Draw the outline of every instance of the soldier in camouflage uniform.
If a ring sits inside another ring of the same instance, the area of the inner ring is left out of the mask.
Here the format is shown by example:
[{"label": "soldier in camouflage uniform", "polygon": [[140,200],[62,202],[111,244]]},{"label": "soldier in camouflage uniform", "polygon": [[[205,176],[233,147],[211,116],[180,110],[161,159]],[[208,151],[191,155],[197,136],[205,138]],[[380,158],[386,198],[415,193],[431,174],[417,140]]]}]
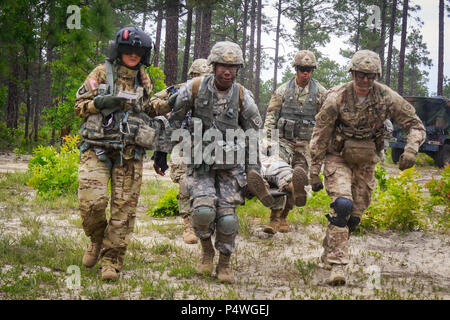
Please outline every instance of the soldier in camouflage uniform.
[{"label": "soldier in camouflage uniform", "polygon": [[[186,169],[186,165],[179,160],[176,164],[173,160],[176,155],[172,154],[169,165],[170,167],[170,176],[172,181],[179,184],[179,193],[177,197],[178,201],[179,213],[183,218],[184,224],[183,241],[187,244],[194,244],[198,242],[198,239],[195,234],[192,225],[192,221],[190,213],[190,202],[185,181]],[[181,83],[167,88],[155,94],[150,100],[150,106],[154,109],[157,114],[167,114],[172,110],[168,103],[168,100],[170,96],[178,91],[186,83]],[[207,59],[196,59],[192,64],[188,72],[188,77],[193,78],[207,74],[212,73],[212,69],[207,63]]]},{"label": "soldier in camouflage uniform", "polygon": [[[244,188],[246,184],[246,170],[260,170],[256,162],[252,168],[247,160],[243,163],[236,161],[232,163],[219,163],[215,159],[209,166],[203,157],[201,164],[187,164],[187,183],[191,200],[192,218],[195,232],[201,241],[202,251],[201,261],[197,268],[198,273],[212,274],[215,251],[211,241],[211,237],[215,231],[215,247],[219,252],[219,260],[216,270],[219,281],[233,283],[234,276],[230,266],[230,257],[235,248],[235,240],[238,230],[238,219],[235,211],[236,207],[244,202]],[[191,80],[179,90],[173,110],[169,119],[175,127],[179,127],[189,111],[192,116],[192,122],[200,121],[204,132],[215,127],[223,136],[226,129],[244,130],[251,129],[258,130],[262,125],[262,120],[251,93],[241,85],[235,82],[238,70],[244,63],[241,49],[234,43],[226,41],[215,43],[208,58],[208,63],[212,65],[214,70],[214,75],[208,75]],[[195,153],[195,142],[192,147]]]},{"label": "soldier in camouflage uniform", "polygon": [[360,222],[362,214],[371,202],[371,194],[376,182],[374,176],[376,153],[383,151],[385,131],[384,121],[389,118],[398,124],[408,133],[407,144],[399,162],[400,171],[413,166],[419,147],[425,140],[425,130],[412,105],[387,86],[375,81],[376,75],[381,76],[381,62],[377,53],[367,50],[362,50],[355,53],[350,62],[348,70],[352,75],[354,81],[336,86],[330,90],[320,111],[316,116],[316,122],[310,143],[311,155],[310,180],[313,191],[318,191],[323,187],[319,174],[324,161],[324,181],[328,195],[332,198],[331,212],[327,217],[329,222],[323,243],[324,251],[322,259],[327,268],[331,268],[329,283],[333,285],[345,284],[346,279],[344,266],[348,263],[348,243],[350,234]]},{"label": "soldier in camouflage uniform", "polygon": [[[147,114],[153,114],[148,105],[151,88],[150,80],[144,69],[144,65],[150,65],[151,38],[141,30],[133,27],[126,27],[117,32],[115,41],[112,45],[108,59],[93,70],[78,91],[76,96],[75,113],[84,120],[81,131],[84,143],[80,146],[81,152],[78,177],[79,185],[78,196],[83,229],[91,242],[83,257],[83,266],[92,267],[100,260],[103,280],[117,280],[123,261],[129,239],[134,227],[136,211],[142,178],[143,160],[146,148],[151,148],[145,142],[152,138],[146,134],[150,118]],[[105,210],[109,202],[107,187],[111,180],[111,219],[106,221]],[[119,98],[119,93],[124,96]]]},{"label": "soldier in camouflage uniform", "polygon": [[[306,202],[306,192],[304,188],[308,183],[309,142],[314,124],[314,117],[319,110],[327,90],[317,81],[311,78],[313,71],[317,66],[314,52],[303,50],[297,53],[292,64],[296,71],[296,77],[279,87],[272,96],[268,106],[264,127],[267,131],[268,138],[272,137],[272,129],[278,129],[280,140],[280,157],[293,168],[292,177],[292,183],[287,185],[284,190],[289,192],[285,207],[280,210],[271,209],[271,224],[264,229],[273,234],[277,230],[281,232],[289,232],[290,228],[286,220],[288,214],[294,205],[304,206]],[[255,175],[249,177],[249,186],[258,186],[257,181],[261,180]]]}]

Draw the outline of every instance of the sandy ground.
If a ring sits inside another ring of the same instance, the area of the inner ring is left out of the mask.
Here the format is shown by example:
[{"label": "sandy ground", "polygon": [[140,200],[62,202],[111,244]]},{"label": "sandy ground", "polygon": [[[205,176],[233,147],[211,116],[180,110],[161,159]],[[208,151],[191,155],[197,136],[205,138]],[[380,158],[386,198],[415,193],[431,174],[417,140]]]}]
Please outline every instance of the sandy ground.
[{"label": "sandy ground", "polygon": [[[390,231],[369,233],[362,236],[352,236],[350,243],[350,263],[347,268],[348,276],[347,286],[336,288],[328,286],[326,282],[330,272],[321,266],[320,257],[322,250],[321,244],[325,233],[325,227],[318,225],[297,226],[290,233],[267,236],[262,230],[263,226],[257,218],[253,220],[250,237],[237,236],[237,245],[232,260],[236,281],[231,287],[243,299],[331,299],[335,298],[352,299],[358,298],[369,299],[450,299],[450,239],[448,235],[431,232],[414,231],[402,234]],[[169,239],[167,235],[150,230],[144,234],[140,233],[133,234],[134,239],[145,244],[149,244],[161,241],[169,241],[196,257],[200,257],[200,245],[187,245],[183,243],[181,236]],[[18,157],[12,154],[0,153],[0,172],[19,170],[26,171],[28,156]],[[82,237],[82,230],[64,220],[55,220],[56,213],[48,212],[41,217],[43,222],[47,220],[57,221],[59,231]],[[153,219],[150,223],[139,219],[147,211],[140,200],[136,228],[143,228],[147,223],[160,224],[174,223],[182,225],[182,218]],[[224,286],[213,281],[208,281],[201,278],[194,278],[191,282],[207,289],[211,297],[216,291],[218,296],[223,295]],[[306,284],[295,264],[298,259],[312,263],[316,266]],[[418,168],[422,176],[419,182],[424,183],[434,176],[439,177],[437,168]],[[6,233],[16,234],[24,231],[19,219],[10,219]],[[155,176],[150,162],[145,163],[144,179],[168,179],[168,173],[165,177]],[[399,170],[393,165],[386,165],[389,174],[396,174]],[[125,270],[121,277],[128,278],[133,276],[133,270]],[[163,275],[158,275],[176,282],[186,281]],[[52,228],[44,228],[44,232],[56,232],[54,223]],[[73,218],[77,218],[77,213],[73,212]]]}]

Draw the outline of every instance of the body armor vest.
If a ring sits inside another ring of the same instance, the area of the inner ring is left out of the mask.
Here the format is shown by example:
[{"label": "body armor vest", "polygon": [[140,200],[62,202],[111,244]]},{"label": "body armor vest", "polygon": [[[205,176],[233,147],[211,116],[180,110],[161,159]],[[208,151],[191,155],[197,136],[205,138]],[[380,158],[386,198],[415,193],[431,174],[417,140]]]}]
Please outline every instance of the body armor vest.
[{"label": "body armor vest", "polygon": [[280,131],[280,137],[290,140],[309,140],[311,137],[313,128],[315,124],[314,118],[317,112],[316,106],[318,87],[316,82],[314,79],[310,79],[309,92],[306,100],[302,108],[299,107],[296,94],[295,93],[295,77],[289,81],[285,94],[284,101],[280,113],[280,118],[277,124],[277,127]]},{"label": "body armor vest", "polygon": [[[117,149],[122,151],[126,145],[136,145],[140,147],[150,149],[154,140],[155,133],[150,126],[151,120],[149,116],[143,112],[144,89],[139,83],[139,73],[137,73],[134,82],[134,93],[138,94],[134,104],[127,104],[128,110],[120,110],[108,113],[104,116],[104,109],[102,113],[92,114],[87,117],[80,130],[80,134],[83,138],[84,142],[90,145],[107,149]],[[111,64],[107,59],[105,63],[106,69],[106,84],[100,84],[98,95],[115,95],[116,91],[117,69],[117,64]],[[83,149],[87,149],[89,146],[84,145]]]},{"label": "body armor vest", "polygon": [[[203,126],[203,132],[204,132],[211,128],[219,130],[222,134],[223,141],[227,143],[223,145],[223,161],[225,161],[227,152],[231,152],[234,153],[234,160],[238,159],[236,153],[239,148],[245,148],[245,146],[240,146],[232,141],[226,141],[226,130],[229,129],[235,130],[239,129],[238,118],[239,120],[240,96],[240,84],[233,84],[231,90],[232,90],[232,94],[222,98],[219,100],[225,100],[223,104],[220,105],[222,110],[218,110],[214,100],[214,93],[208,89],[208,83],[215,75],[208,75],[203,78],[200,84],[195,100],[193,112],[193,117],[201,119]],[[229,164],[225,164],[214,163],[212,166],[213,169],[230,169],[235,167],[237,163]],[[203,144],[204,147],[210,143],[205,141]]]}]

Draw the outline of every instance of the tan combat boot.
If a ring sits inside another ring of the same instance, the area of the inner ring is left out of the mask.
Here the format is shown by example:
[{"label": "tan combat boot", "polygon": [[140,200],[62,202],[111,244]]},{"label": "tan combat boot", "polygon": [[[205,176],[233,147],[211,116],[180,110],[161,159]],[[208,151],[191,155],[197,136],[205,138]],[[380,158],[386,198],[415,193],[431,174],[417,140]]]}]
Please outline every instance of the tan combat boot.
[{"label": "tan combat boot", "polygon": [[305,190],[305,186],[308,185],[308,178],[306,173],[303,168],[297,166],[293,171],[292,182],[293,196],[295,200],[295,205],[301,207],[305,205],[306,203],[307,198],[307,194]]},{"label": "tan combat boot", "polygon": [[103,280],[107,280],[114,281],[118,280],[119,276],[119,275],[115,268],[110,266],[104,266],[103,268],[102,266],[101,279]]},{"label": "tan combat boot", "polygon": [[211,238],[207,238],[209,239],[201,240],[202,250],[202,255],[200,264],[198,265],[196,270],[198,274],[209,274],[207,275],[211,276],[214,266],[213,263],[215,252],[215,251],[212,244]]},{"label": "tan combat boot", "polygon": [[282,233],[286,233],[291,231],[291,228],[287,222],[287,216],[289,212],[289,210],[288,209],[285,209],[281,212],[280,217],[280,224],[279,229],[278,231]]},{"label": "tan combat boot", "polygon": [[187,216],[183,218],[184,222],[184,226],[183,239],[184,243],[189,244],[196,244],[198,241],[198,239],[193,229],[192,224],[191,217],[189,216]]},{"label": "tan combat boot", "polygon": [[270,234],[274,234],[277,232],[278,232],[280,224],[280,215],[282,211],[283,210],[271,210],[270,221],[270,223],[264,227],[263,231],[266,233]]},{"label": "tan combat boot", "polygon": [[218,280],[223,283],[234,283],[234,275],[230,265],[230,257],[232,256],[228,255],[228,256],[221,253],[220,253],[219,257],[219,261],[216,269]]},{"label": "tan combat boot", "polygon": [[101,243],[95,243],[91,242],[89,246],[86,251],[85,251],[83,256],[82,263],[85,267],[89,268],[93,267],[97,263],[99,255],[102,245]]},{"label": "tan combat boot", "polygon": [[327,283],[333,286],[338,286],[345,285],[346,281],[345,270],[345,266],[343,265],[337,264],[333,264],[331,267],[331,272],[330,277]]},{"label": "tan combat boot", "polygon": [[273,197],[270,193],[269,186],[260,174],[254,170],[250,170],[247,177],[247,184],[248,190],[260,200],[263,205],[270,208],[275,203],[275,199]]}]

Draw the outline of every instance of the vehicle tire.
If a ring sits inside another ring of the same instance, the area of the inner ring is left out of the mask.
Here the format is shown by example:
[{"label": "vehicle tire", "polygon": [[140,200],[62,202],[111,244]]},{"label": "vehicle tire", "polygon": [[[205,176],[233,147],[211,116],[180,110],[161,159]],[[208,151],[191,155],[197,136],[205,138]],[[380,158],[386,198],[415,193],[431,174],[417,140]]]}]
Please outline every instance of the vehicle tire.
[{"label": "vehicle tire", "polygon": [[393,163],[397,163],[398,162],[400,157],[404,150],[399,148],[393,148],[392,146],[391,151],[391,155]]},{"label": "vehicle tire", "polygon": [[450,164],[450,144],[444,144],[440,149],[435,159],[435,164],[439,167],[443,167],[447,164]]}]

